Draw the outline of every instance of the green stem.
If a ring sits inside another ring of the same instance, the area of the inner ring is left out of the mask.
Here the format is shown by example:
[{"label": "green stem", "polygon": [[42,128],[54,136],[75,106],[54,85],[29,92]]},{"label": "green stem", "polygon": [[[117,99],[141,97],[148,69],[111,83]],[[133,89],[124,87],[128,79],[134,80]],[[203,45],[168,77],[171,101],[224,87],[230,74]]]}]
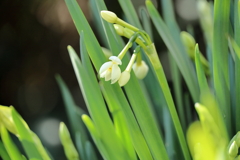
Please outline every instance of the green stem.
[{"label": "green stem", "polygon": [[132,43],[130,40],[125,46],[121,52],[119,53],[118,58],[122,60],[122,59],[125,55],[129,48],[131,48],[132,44]]},{"label": "green stem", "polygon": [[118,18],[116,22],[116,24],[118,24],[125,27],[130,29],[131,30],[135,31],[135,32],[139,30],[139,29],[135,27],[132,25],[131,25],[128,23],[119,18]]},{"label": "green stem", "polygon": [[137,56],[136,52],[135,54],[133,54],[128,65],[126,69],[126,71],[130,72],[135,61]]},{"label": "green stem", "polygon": [[139,34],[140,33],[135,32],[129,40],[128,42],[118,56],[119,59],[122,59],[128,50],[130,48],[131,48],[133,43],[137,38]]},{"label": "green stem", "polygon": [[136,61],[137,65],[141,65],[142,61],[142,56],[140,52],[137,56],[137,60]]},{"label": "green stem", "polygon": [[185,138],[180,122],[179,118],[177,114],[176,110],[167,81],[166,77],[163,70],[162,66],[157,54],[154,44],[152,44],[147,47],[147,50],[145,50],[150,61],[154,69],[155,74],[159,83],[161,87],[165,98],[167,103],[168,108],[170,112],[173,122],[174,126],[176,130],[179,141],[185,158],[185,160],[189,160],[191,159],[190,156]]}]

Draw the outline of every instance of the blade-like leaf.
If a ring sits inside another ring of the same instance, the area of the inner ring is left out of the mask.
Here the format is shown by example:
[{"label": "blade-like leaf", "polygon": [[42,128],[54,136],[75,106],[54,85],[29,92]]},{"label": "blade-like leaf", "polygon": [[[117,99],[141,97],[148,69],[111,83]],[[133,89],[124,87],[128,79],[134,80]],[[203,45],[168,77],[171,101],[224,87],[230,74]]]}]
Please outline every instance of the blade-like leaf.
[{"label": "blade-like leaf", "polygon": [[[0,147],[1,153],[1,157],[6,159],[7,160],[9,159],[16,160],[14,159],[19,160],[23,160],[22,156],[20,152],[12,140],[7,130],[7,129],[3,126],[0,127],[1,131],[0,130],[1,134],[0,133],[3,143],[3,145],[1,142]],[[7,154],[6,152],[7,150]]]},{"label": "blade-like leaf", "polygon": [[2,142],[0,140],[0,158],[1,156],[3,160],[11,160]]},{"label": "blade-like leaf", "polygon": [[195,72],[189,58],[185,52],[184,48],[178,46],[179,42],[176,38],[172,36],[171,32],[167,26],[163,21],[161,17],[156,9],[151,2],[152,1],[147,0],[146,3],[148,11],[158,32],[161,36],[162,38],[176,62],[178,66],[178,67],[182,74],[184,79],[186,82],[190,91],[192,97],[194,101],[198,101],[199,97],[199,89],[197,83],[197,79],[195,73]]},{"label": "blade-like leaf", "polygon": [[227,37],[229,29],[229,22],[230,4],[230,0],[217,0],[215,1],[214,2],[214,20],[213,41],[212,55],[213,57],[213,75],[214,87],[216,95],[217,100],[221,109],[227,128],[228,126],[228,131],[231,136],[231,120],[230,105],[229,86],[228,55],[228,46]]},{"label": "blade-like leaf", "polygon": [[121,159],[121,157],[125,157],[128,156],[121,143],[117,137],[115,133],[113,125],[109,116],[103,99],[97,83],[94,79],[89,77],[83,67],[81,63],[74,50],[69,46],[68,49],[73,66],[76,75],[83,94],[86,103],[91,116],[95,124],[97,129],[101,134],[101,138],[103,139],[105,147],[109,152],[110,158],[115,159]]},{"label": "blade-like leaf", "polygon": [[234,0],[234,37],[236,44],[234,48],[235,52],[235,83],[234,87],[235,93],[234,92],[235,98],[235,113],[236,121],[235,119],[236,125],[236,131],[239,131],[240,129],[240,115],[239,117],[240,109],[240,73],[240,47],[239,49],[240,43],[240,7],[240,1],[238,0]]},{"label": "blade-like leaf", "polygon": [[22,144],[25,151],[26,152],[29,159],[36,158],[34,159],[39,159],[39,160],[43,159],[40,153],[37,148],[32,135],[31,131],[24,120],[21,117],[13,107],[12,108],[12,114],[13,120],[16,126],[17,132],[19,136],[19,138]]},{"label": "blade-like leaf", "polygon": [[200,89],[201,94],[210,93],[210,91],[208,85],[207,80],[204,73],[203,67],[201,63],[200,56],[200,52],[198,46],[198,44],[196,44],[195,49],[195,59],[196,69],[198,77],[198,81]]},{"label": "blade-like leaf", "polygon": [[[104,63],[106,59],[102,52],[102,51],[94,35],[93,34],[91,29],[78,5],[75,0],[65,0],[66,3],[74,21],[79,32],[79,34],[81,30],[83,30],[86,36],[85,41],[86,47],[90,57],[97,71],[98,69],[99,71],[100,66]],[[130,108],[128,108],[129,106],[124,96],[121,96],[120,100],[121,99],[122,99],[126,102],[124,107],[126,107],[125,111],[125,117],[130,117],[132,121],[129,121],[129,127],[131,135],[132,138],[135,145],[134,145],[139,154],[143,154],[147,152],[148,150],[144,141],[141,131],[140,131],[132,113]],[[122,91],[119,90],[120,88],[118,87],[114,87],[117,88],[120,93],[122,95],[123,95]],[[146,159],[146,160],[150,160],[149,156],[142,156],[147,158]],[[96,92],[88,93],[93,97],[95,96],[91,94]],[[97,100],[93,100],[94,103]],[[106,117],[103,114],[102,117]],[[79,75],[79,73],[76,74]],[[93,85],[95,84],[90,84]]]}]

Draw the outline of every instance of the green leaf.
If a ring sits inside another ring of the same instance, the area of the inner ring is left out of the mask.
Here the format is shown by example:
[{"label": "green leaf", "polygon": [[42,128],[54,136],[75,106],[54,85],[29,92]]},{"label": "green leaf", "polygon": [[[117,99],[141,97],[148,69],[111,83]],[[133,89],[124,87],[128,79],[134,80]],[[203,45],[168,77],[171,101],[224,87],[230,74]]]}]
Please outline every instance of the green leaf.
[{"label": "green leaf", "polygon": [[79,153],[79,157],[80,155],[81,159],[86,160],[88,160],[87,157],[86,153],[87,151],[85,147],[86,142],[89,142],[85,140],[87,139],[83,139],[80,132],[75,132],[75,141],[76,147]]},{"label": "green leaf", "polygon": [[230,105],[229,86],[228,55],[228,46],[227,37],[229,29],[229,24],[230,4],[230,0],[217,0],[215,1],[214,2],[214,20],[213,41],[212,55],[213,57],[213,75],[214,87],[216,95],[217,100],[221,109],[229,134],[231,135],[231,116]]},{"label": "green leaf", "polygon": [[153,34],[152,30],[151,21],[146,9],[146,7],[140,7],[139,9],[139,13],[142,23],[144,31],[146,31],[150,37],[152,40],[153,38]]},{"label": "green leaf", "polygon": [[[84,115],[83,114],[82,119],[89,131],[95,143],[103,158],[107,160],[110,160],[112,156],[110,152],[106,148],[103,141],[102,140],[100,136],[100,134],[96,127],[94,123],[88,115]],[[88,150],[86,153],[86,157],[88,157]],[[86,147],[86,146],[87,145],[83,146]]]},{"label": "green leaf", "polygon": [[64,149],[65,154],[68,160],[80,160],[79,157],[78,153],[73,143],[69,132],[66,126],[63,122],[60,123],[59,132],[59,136]]},{"label": "green leaf", "polygon": [[93,15],[93,20],[92,20],[96,26],[99,26],[95,28],[99,36],[99,41],[101,41],[104,47],[105,46],[107,48],[109,48],[108,43],[108,41],[105,34],[104,29],[102,25],[102,18],[98,15],[100,15],[98,10],[96,4],[95,0],[91,0],[89,1],[90,5],[90,8]]},{"label": "green leaf", "polygon": [[[153,157],[166,159],[167,157],[166,151],[160,134],[159,129],[156,122],[154,118],[154,115],[150,109],[150,105],[146,99],[144,94],[144,91],[140,86],[137,79],[136,78],[132,72],[131,77],[131,78],[127,85],[124,86],[127,95],[137,120],[145,138]],[[113,41],[109,41],[109,45],[114,47],[110,48],[116,50],[116,52],[120,50],[119,45],[115,39],[115,42],[113,36],[117,35],[116,34],[115,32],[111,32],[107,25],[103,25],[106,32],[107,38],[112,40]],[[136,14],[130,1],[124,1],[124,5],[123,3],[119,1],[123,5],[128,6],[127,8],[123,8],[128,15],[131,14],[132,18]],[[123,68],[127,64],[129,59],[125,58],[122,62],[123,62]],[[138,22],[138,18],[134,19],[137,24]],[[140,26],[140,22],[137,26],[137,27]],[[116,89],[114,89],[114,92],[116,92]],[[140,154],[139,150],[137,153]],[[125,115],[128,113],[124,113]]]},{"label": "green leaf", "polygon": [[73,66],[76,75],[83,94],[86,103],[88,108],[88,110],[96,126],[97,130],[101,133],[101,137],[104,142],[105,148],[108,152],[110,158],[113,159],[119,159],[119,158],[127,156],[126,152],[123,147],[121,143],[117,137],[115,133],[115,130],[112,123],[107,111],[105,104],[98,86],[97,82],[94,78],[90,78],[84,69],[81,63],[74,50],[69,46],[68,49]]},{"label": "green leaf", "polygon": [[240,129],[240,119],[239,115],[240,111],[240,82],[239,84],[240,78],[240,47],[239,49],[240,43],[240,7],[240,1],[238,0],[234,0],[234,39],[236,43],[236,45],[233,45],[235,52],[235,77],[234,81],[235,81],[234,85],[235,105],[235,114],[236,120],[235,118],[236,126],[236,130],[239,131]]},{"label": "green leaf", "polygon": [[205,78],[203,67],[201,63],[200,56],[200,52],[198,46],[198,44],[196,44],[195,49],[195,60],[197,73],[198,77],[199,85],[201,93],[201,103],[202,103],[207,106],[207,108],[209,111],[211,115],[216,122],[217,126],[218,124],[222,130],[223,131],[221,131],[224,135],[226,139],[227,137],[225,133],[226,133],[226,129],[224,124],[223,123],[223,119],[220,113],[220,111],[218,107],[215,103],[214,97],[213,96],[208,85],[206,77]]},{"label": "green leaf", "polygon": [[180,72],[171,54],[168,54],[170,65],[171,73],[172,77],[173,85],[174,96],[176,97],[176,105],[178,112],[180,121],[181,121],[182,126],[184,133],[186,130],[186,126],[187,128],[186,121],[185,112],[184,108],[185,108],[183,104],[183,99],[182,92],[183,92],[182,88],[182,84]]},{"label": "green leaf", "polygon": [[200,53],[199,49],[198,44],[196,44],[195,49],[195,60],[196,68],[198,79],[198,81],[200,89],[201,94],[211,93],[210,92],[210,90],[208,86],[207,80],[204,73],[203,67],[201,63],[200,57]]},{"label": "green leaf", "polygon": [[[80,133],[78,134],[81,135],[81,142],[84,146],[88,138],[87,135],[86,129],[82,121],[81,116],[83,114],[83,110],[82,112],[75,103],[72,97],[70,92],[65,83],[59,75],[56,75],[56,78],[62,94],[66,109],[68,118],[70,122],[72,134]],[[86,152],[85,148],[82,148],[80,156],[83,159],[85,159],[85,152]],[[78,138],[77,136],[76,139]]]},{"label": "green leaf", "polygon": [[132,141],[130,137],[129,132],[127,125],[126,120],[123,114],[123,112],[119,103],[117,100],[119,98],[114,94],[115,93],[109,90],[107,92],[105,87],[100,83],[104,97],[108,105],[109,110],[111,113],[116,131],[116,133],[122,141],[131,158],[131,160],[133,160],[137,159],[135,151],[133,147]]},{"label": "green leaf", "polygon": [[[115,32],[115,30],[112,24],[109,23],[103,19],[102,19],[100,14],[98,15],[102,26],[104,30],[105,35],[108,43],[108,45],[110,49],[114,55],[118,54],[120,52],[119,45],[119,44],[115,42],[118,42],[119,38],[119,37]],[[104,1],[102,1],[90,0],[95,2],[92,3],[95,4],[96,8],[99,14],[102,10],[107,10],[106,5],[105,6]]]},{"label": "green leaf", "polygon": [[132,0],[118,0],[118,1],[126,16],[128,21],[135,26],[140,29],[142,29],[141,25],[136,12],[134,7],[131,1]]},{"label": "green leaf", "polygon": [[[56,75],[56,79],[60,88],[61,92],[63,96],[63,98],[67,113],[70,122],[71,128],[73,133],[80,132],[84,139],[87,139],[85,128],[82,122],[81,118],[78,114],[79,111],[77,107],[78,107],[75,103],[72,97],[70,92],[62,78],[58,75]],[[76,123],[77,122],[79,123]]]},{"label": "green leaf", "polygon": [[[3,143],[3,145],[1,143],[1,151],[3,151],[3,154],[6,150],[8,152],[4,154],[6,159],[19,160],[23,160],[22,156],[18,149],[12,140],[7,130],[4,126],[1,126],[1,136]],[[2,159],[4,155],[1,153]],[[4,145],[4,147],[2,146]],[[5,147],[5,149],[3,148]],[[8,156],[9,154],[9,158]]]},{"label": "green leaf", "polygon": [[3,160],[11,160],[2,142],[0,140],[0,158],[1,156]]},{"label": "green leaf", "polygon": [[51,159],[48,154],[48,153],[44,147],[43,146],[38,136],[33,132],[31,132],[32,138],[33,139],[38,150],[38,151],[42,157],[42,159],[47,160],[51,160]]},{"label": "green leaf", "polygon": [[[101,65],[105,62],[106,59],[95,37],[90,29],[90,27],[87,22],[79,7],[77,9],[73,6],[77,6],[77,5],[76,1],[66,0],[66,2],[72,16],[79,31],[82,30],[84,31],[85,35],[87,35],[85,39],[85,43],[90,57],[97,71],[99,69]],[[144,154],[147,150],[145,147],[147,146],[142,144],[144,144],[144,140],[136,122],[133,121],[134,117],[132,114],[128,113],[127,112],[128,116],[130,114],[132,118],[134,127],[130,124],[129,129],[131,128],[131,133],[132,137],[134,140],[135,144],[141,144],[139,145],[135,145],[135,148],[143,148],[143,150],[141,149],[136,149],[140,151],[139,154]],[[95,91],[89,94],[90,97],[94,97],[93,93],[96,94]],[[102,116],[98,118],[105,117],[107,116],[102,115],[100,115]],[[92,87],[93,84],[90,84],[89,87]],[[127,102],[125,103],[127,103],[126,107],[129,107],[129,106]],[[95,98],[92,102],[96,102]],[[131,113],[131,109],[129,108],[128,111],[130,110]],[[102,134],[104,135],[105,130]],[[124,97],[125,101],[127,100]],[[138,134],[134,134],[132,133],[137,133]],[[97,87],[95,84],[95,88]],[[122,90],[121,93],[123,95]],[[138,128],[136,131],[136,127]],[[149,158],[145,158],[147,159],[149,160]],[[109,125],[104,124],[107,126]],[[79,75],[78,72],[77,75]],[[126,114],[125,117],[127,117]],[[119,86],[118,89],[119,91]],[[110,129],[105,129],[108,130]],[[138,135],[140,136],[135,136]]]},{"label": "green leaf", "polygon": [[87,142],[85,147],[87,152],[87,156],[88,160],[97,160],[97,156],[96,155],[93,147],[91,143],[89,141]]},{"label": "green leaf", "polygon": [[42,158],[42,157],[37,148],[33,138],[32,133],[25,121],[22,118],[13,107],[12,109],[12,115],[14,123],[15,123],[18,135],[21,142],[25,151],[26,152],[29,159],[37,159],[41,160]]},{"label": "green leaf", "polygon": [[98,70],[99,70],[101,66],[106,60],[106,59],[98,42],[92,31],[90,26],[79,6],[76,0],[65,0],[67,6],[73,20],[75,24],[77,30],[79,34],[80,34],[83,29],[85,35],[88,35],[84,37],[85,41],[85,44],[87,44],[86,47],[90,57],[97,71]]},{"label": "green leaf", "polygon": [[[195,73],[195,72],[189,58],[185,52],[184,48],[179,46],[181,43],[180,39],[174,37],[169,28],[163,21],[161,17],[156,9],[151,2],[152,1],[147,0],[146,3],[147,8],[151,18],[158,32],[161,36],[162,38],[176,62],[178,66],[179,70],[180,70],[187,85],[190,91],[192,97],[194,101],[198,101],[199,97],[199,89],[197,83],[197,79]],[[175,33],[177,31],[173,30],[174,34]],[[179,37],[179,36],[180,35],[176,36]]]}]

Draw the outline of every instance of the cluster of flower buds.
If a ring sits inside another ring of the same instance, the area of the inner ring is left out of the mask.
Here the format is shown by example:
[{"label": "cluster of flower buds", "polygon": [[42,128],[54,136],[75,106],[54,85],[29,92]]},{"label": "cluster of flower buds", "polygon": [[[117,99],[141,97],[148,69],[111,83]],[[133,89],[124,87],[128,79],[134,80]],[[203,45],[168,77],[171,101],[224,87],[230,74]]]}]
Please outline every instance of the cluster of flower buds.
[{"label": "cluster of flower buds", "polygon": [[[148,35],[143,31],[129,24],[117,17],[115,13],[108,11],[101,11],[101,15],[103,19],[110,23],[113,23],[116,31],[118,35],[123,36],[129,39],[128,43],[125,46],[119,54],[118,56],[110,56],[109,61],[110,59],[110,61],[103,64],[100,69],[99,72],[101,78],[105,78],[105,82],[111,80],[111,84],[116,83],[117,81],[120,86],[124,86],[129,81],[130,77],[130,73],[132,69],[138,79],[143,79],[147,74],[149,69],[147,65],[142,59],[140,51],[141,48],[145,49],[152,43]],[[122,73],[119,67],[122,63],[122,59],[135,41],[138,45],[135,49],[129,62],[125,70]]]}]

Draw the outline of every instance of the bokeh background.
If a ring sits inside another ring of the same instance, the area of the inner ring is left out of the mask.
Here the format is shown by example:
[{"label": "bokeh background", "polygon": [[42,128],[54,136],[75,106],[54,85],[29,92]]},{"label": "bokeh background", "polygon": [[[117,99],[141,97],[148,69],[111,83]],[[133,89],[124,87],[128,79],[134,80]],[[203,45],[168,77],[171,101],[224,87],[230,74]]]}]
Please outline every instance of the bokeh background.
[{"label": "bokeh background", "polygon": [[[67,122],[65,111],[61,95],[55,79],[55,74],[60,74],[70,89],[77,105],[86,110],[85,106],[66,48],[67,45],[72,45],[79,54],[79,37],[66,7],[64,0],[1,0],[0,3],[0,104],[8,106],[12,104],[28,123],[31,129],[38,134],[43,143],[57,160],[65,160],[58,136],[58,129],[60,121]],[[176,16],[181,29],[186,30],[187,26],[192,26],[195,31],[198,41],[202,40],[201,32],[196,32],[199,30],[198,17],[196,11],[195,0],[175,0],[174,5],[176,12]],[[162,62],[167,73],[168,80],[171,84],[171,77],[167,70],[168,66],[165,54],[166,49],[159,36],[155,37],[154,41],[160,54]],[[90,23],[94,31],[96,30],[92,17],[91,11],[88,4],[88,0],[78,0],[79,4]],[[105,0],[108,9],[114,12],[121,17],[122,11],[117,1],[111,0]],[[136,8],[144,4],[144,0],[132,0]],[[159,9],[160,7],[160,0],[153,1]]]}]

